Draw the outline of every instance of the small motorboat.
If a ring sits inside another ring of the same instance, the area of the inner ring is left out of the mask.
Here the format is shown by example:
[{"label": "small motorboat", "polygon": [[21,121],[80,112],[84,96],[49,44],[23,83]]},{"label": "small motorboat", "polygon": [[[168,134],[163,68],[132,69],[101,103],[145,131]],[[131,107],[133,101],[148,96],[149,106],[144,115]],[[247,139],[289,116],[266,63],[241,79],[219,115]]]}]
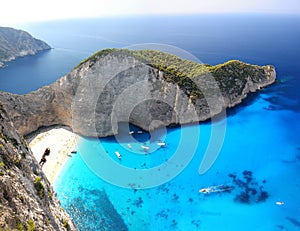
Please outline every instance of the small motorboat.
[{"label": "small motorboat", "polygon": [[275,202],[275,204],[280,206],[284,205],[284,202],[280,201],[276,201],[278,202]]},{"label": "small motorboat", "polygon": [[115,151],[115,153],[118,159],[121,159],[121,154],[117,151]]},{"label": "small motorboat", "polygon": [[140,130],[141,131],[136,132],[139,134],[142,134],[144,132]]},{"label": "small motorboat", "polygon": [[128,143],[127,145],[130,150],[132,148],[131,144]]},{"label": "small motorboat", "polygon": [[214,193],[225,192],[229,192],[233,190],[234,188],[233,186],[229,185],[219,185],[215,186],[212,186],[200,189],[199,192],[206,194]]},{"label": "small motorboat", "polygon": [[142,145],[141,147],[144,151],[148,151],[150,148],[150,147]]},{"label": "small motorboat", "polygon": [[164,142],[158,142],[157,145],[161,147],[167,146],[166,145],[166,143]]},{"label": "small motorboat", "polygon": [[77,152],[78,151],[75,150],[71,151],[71,154],[76,154]]},{"label": "small motorboat", "polygon": [[134,133],[134,131],[129,131],[129,135],[135,134]]}]

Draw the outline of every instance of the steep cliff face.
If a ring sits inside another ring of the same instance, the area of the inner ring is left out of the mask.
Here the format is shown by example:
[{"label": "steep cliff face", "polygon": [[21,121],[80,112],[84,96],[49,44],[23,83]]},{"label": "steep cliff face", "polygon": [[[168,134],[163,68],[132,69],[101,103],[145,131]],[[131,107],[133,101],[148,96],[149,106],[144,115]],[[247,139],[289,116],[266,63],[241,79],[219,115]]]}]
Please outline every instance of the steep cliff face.
[{"label": "steep cliff face", "polygon": [[50,49],[50,46],[44,42],[35,38],[34,38],[28,33],[22,30],[17,30],[12,28],[4,27],[0,27],[0,67],[4,66],[4,62],[7,62],[15,59],[15,58],[24,56],[29,55],[33,55],[40,51],[48,49]]},{"label": "steep cliff face", "polygon": [[26,142],[23,138],[19,136],[13,124],[10,120],[8,115],[0,103],[0,230],[72,230],[76,230],[70,218],[61,207],[55,196],[54,192],[28,147]]},{"label": "steep cliff face", "polygon": [[[104,50],[87,59],[67,75],[61,78],[51,85],[25,95],[14,95],[2,92],[0,98],[5,105],[18,131],[22,134],[27,134],[37,129],[41,126],[47,126],[55,124],[62,124],[70,126],[77,133],[88,136],[106,136],[116,134],[118,130],[118,122],[130,122],[146,130],[150,130],[162,126],[173,124],[182,124],[205,120],[222,112],[225,108],[234,106],[242,101],[249,92],[254,92],[274,82],[276,77],[274,66],[260,66],[246,64],[239,61],[231,61],[215,66],[203,65],[180,59],[174,56],[155,51],[140,51]],[[161,56],[158,62],[154,60],[157,56]]]}]

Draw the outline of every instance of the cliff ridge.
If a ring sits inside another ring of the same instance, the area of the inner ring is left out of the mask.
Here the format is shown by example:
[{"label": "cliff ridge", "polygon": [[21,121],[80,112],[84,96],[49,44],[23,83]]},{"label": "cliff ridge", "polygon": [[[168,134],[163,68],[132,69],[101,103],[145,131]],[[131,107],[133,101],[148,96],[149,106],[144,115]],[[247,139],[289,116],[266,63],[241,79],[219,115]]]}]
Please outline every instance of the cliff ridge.
[{"label": "cliff ridge", "polygon": [[158,51],[142,50],[137,51],[112,49],[107,49],[96,53],[81,63],[68,74],[62,77],[52,84],[25,95],[15,95],[4,92],[0,93],[0,99],[7,109],[18,132],[24,135],[36,130],[41,126],[48,126],[56,124],[62,124],[71,127],[74,132],[87,136],[106,136],[118,134],[118,122],[130,122],[146,130],[151,130],[163,126],[167,126],[171,124],[183,124],[207,120],[219,114],[227,108],[232,107],[241,102],[250,92],[254,92],[273,83],[276,78],[275,68],[271,65],[261,66],[247,64],[240,61],[234,60],[215,66],[184,60],[176,56]]}]

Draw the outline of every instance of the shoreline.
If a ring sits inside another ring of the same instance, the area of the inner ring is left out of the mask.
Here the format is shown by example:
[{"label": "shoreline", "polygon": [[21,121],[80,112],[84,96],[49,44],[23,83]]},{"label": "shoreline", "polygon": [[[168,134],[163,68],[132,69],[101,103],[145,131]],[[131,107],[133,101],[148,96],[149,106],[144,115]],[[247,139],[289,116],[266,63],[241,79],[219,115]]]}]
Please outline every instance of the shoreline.
[{"label": "shoreline", "polygon": [[46,163],[42,167],[42,169],[47,178],[52,185],[59,174],[62,168],[70,157],[72,156],[71,152],[76,150],[79,135],[72,132],[70,128],[63,126],[58,125],[39,129],[26,137],[26,139],[32,152],[34,156],[38,162],[40,161],[44,152],[46,148],[50,148],[50,155],[46,157]]}]

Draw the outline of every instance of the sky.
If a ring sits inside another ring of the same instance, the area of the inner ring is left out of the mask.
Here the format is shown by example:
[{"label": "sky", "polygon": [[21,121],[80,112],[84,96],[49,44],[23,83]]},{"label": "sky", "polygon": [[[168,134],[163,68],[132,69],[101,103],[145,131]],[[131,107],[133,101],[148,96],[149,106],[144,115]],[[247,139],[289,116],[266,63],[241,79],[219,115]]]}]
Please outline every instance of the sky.
[{"label": "sky", "polygon": [[16,23],[21,23],[62,19],[80,18],[135,15],[148,14],[190,14],[213,13],[283,13],[300,14],[300,0],[1,0],[0,7],[1,7],[0,22],[0,26],[5,26],[12,25]]}]

